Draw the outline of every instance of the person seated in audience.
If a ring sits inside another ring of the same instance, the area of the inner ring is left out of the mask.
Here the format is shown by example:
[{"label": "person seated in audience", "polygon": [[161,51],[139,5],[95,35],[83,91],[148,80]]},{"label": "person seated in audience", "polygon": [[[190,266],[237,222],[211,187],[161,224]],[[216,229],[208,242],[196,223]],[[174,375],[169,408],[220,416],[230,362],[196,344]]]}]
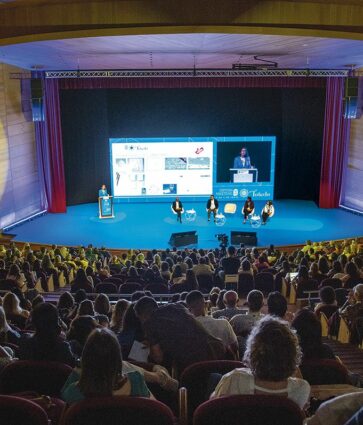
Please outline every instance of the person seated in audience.
[{"label": "person seated in audience", "polygon": [[246,394],[266,394],[278,395],[287,397],[296,403],[300,408],[304,408],[310,398],[310,385],[305,380],[294,377],[301,359],[301,352],[297,338],[287,323],[276,317],[268,316],[261,319],[253,329],[248,339],[243,361],[248,367],[236,369],[222,377],[211,396],[213,398],[231,395]]},{"label": "person seated in audience", "polygon": [[96,316],[100,315],[104,315],[110,319],[112,314],[110,301],[109,300],[108,296],[105,294],[98,294],[94,302],[94,306],[95,314]]},{"label": "person seated in audience", "polygon": [[318,282],[309,278],[308,268],[305,266],[300,266],[298,272],[298,274],[296,280],[296,294],[297,298],[305,298],[306,296],[305,291],[316,290],[318,289]]},{"label": "person seated in audience", "polygon": [[341,279],[343,283],[343,287],[348,289],[352,289],[356,285],[360,283],[363,283],[363,279],[360,274],[359,270],[354,262],[350,261],[346,264],[344,271],[345,271],[345,276]]},{"label": "person seated in audience", "polygon": [[262,272],[261,271],[269,268],[270,267],[265,256],[262,253],[256,260],[254,264],[258,272]]},{"label": "person seated in audience", "polygon": [[318,268],[319,272],[327,277],[328,274],[330,269],[328,260],[326,256],[324,255],[320,257],[318,261]]},{"label": "person seated in audience", "polygon": [[268,294],[267,300],[268,314],[274,316],[275,316],[287,321],[291,321],[293,317],[293,315],[289,312],[288,311],[288,306],[286,298],[279,292],[275,291]]},{"label": "person seated in audience", "polygon": [[5,267],[5,261],[2,259],[0,259],[0,282],[6,279],[7,274],[8,272]]},{"label": "person seated in audience", "polygon": [[59,314],[60,318],[68,325],[71,319],[73,313],[75,309],[75,300],[71,293],[67,291],[65,292],[64,292],[60,295],[58,300],[57,307]]},{"label": "person seated in audience", "polygon": [[160,273],[163,279],[167,281],[170,281],[171,279],[171,275],[169,263],[165,261],[162,261],[160,267]]},{"label": "person seated in audience", "polygon": [[127,310],[130,304],[130,302],[124,299],[119,299],[114,306],[112,313],[112,315],[110,325],[110,329],[117,334],[121,331],[124,317]]},{"label": "person seated in audience", "polygon": [[88,278],[83,268],[79,268],[76,273],[75,279],[71,282],[71,292],[74,293],[78,291],[79,289],[83,289],[88,293],[93,293],[94,289],[92,284],[90,280]]},{"label": "person seated in audience", "polygon": [[[241,260],[240,267],[238,270],[238,274],[248,274],[254,276],[254,271],[252,266],[249,260],[245,257],[244,256]],[[257,273],[257,268],[256,271]]]},{"label": "person seated in audience", "polygon": [[264,316],[261,312],[263,305],[263,293],[257,290],[253,290],[248,293],[247,299],[248,313],[246,314],[237,314],[231,318],[230,323],[234,331],[238,338],[239,347],[239,351],[242,356],[246,346],[246,340],[252,329],[259,320]]},{"label": "person seated in audience", "polygon": [[215,319],[206,314],[206,304],[203,295],[200,291],[195,290],[188,293],[186,300],[187,307],[199,323],[201,323],[208,332],[215,337],[221,339],[225,347],[226,351],[228,350],[233,353],[238,353],[238,344],[236,335],[233,330],[232,327],[228,321],[224,319]]},{"label": "person seated in audience", "polygon": [[122,357],[120,348],[117,339],[111,331],[104,329],[95,329],[89,336],[83,349],[79,374],[79,381],[77,372],[70,375],[62,390],[62,399],[68,403],[74,403],[89,397],[93,397],[97,396],[102,397],[114,395],[152,397],[143,377],[139,372],[134,372],[123,374],[122,367]]},{"label": "person seated in audience", "polygon": [[240,261],[238,257],[236,255],[236,250],[234,246],[229,246],[227,250],[227,256],[221,259],[220,264],[223,270],[219,273],[224,282],[224,276],[227,274],[238,274],[238,272],[240,265]]},{"label": "person seated in audience", "polygon": [[35,334],[27,338],[22,338],[19,345],[19,358],[22,360],[37,360],[58,361],[69,365],[73,367],[75,363],[75,359],[68,342],[63,340],[60,336],[61,330],[60,322],[58,312],[56,307],[49,303],[41,303],[36,307],[32,313],[32,323],[35,329]]},{"label": "person seated in audience", "polygon": [[87,299],[81,302],[78,307],[77,315],[76,317],[87,315],[94,317],[95,317],[96,313],[95,315],[94,305],[92,301]]},{"label": "person seated in audience", "polygon": [[303,309],[297,312],[291,324],[292,328],[296,329],[303,355],[303,361],[314,359],[334,359],[335,356],[329,345],[323,343],[321,334],[322,332],[320,321],[314,313],[307,309]]},{"label": "person seated in audience", "polygon": [[6,316],[8,322],[20,329],[25,329],[26,323],[29,316],[29,311],[21,308],[19,299],[15,293],[9,292],[4,295],[3,301],[3,306]]},{"label": "person seated in audience", "polygon": [[309,272],[310,278],[315,280],[318,282],[319,286],[320,284],[323,280],[327,278],[327,275],[323,274],[319,271],[319,268],[318,263],[314,262],[313,262],[310,267],[310,271]]},{"label": "person seated in audience", "polygon": [[320,302],[315,306],[314,311],[318,318],[320,318],[320,313],[324,313],[328,320],[338,309],[335,292],[333,288],[329,286],[326,286],[321,288],[319,292]]},{"label": "person seated in audience", "polygon": [[349,294],[348,299],[346,303],[339,311],[340,315],[346,319],[350,325],[359,317],[363,317],[363,284],[357,284]]},{"label": "person seated in audience", "polygon": [[206,257],[200,257],[199,260],[198,264],[193,266],[193,269],[192,269],[196,276],[201,275],[206,275],[211,277],[212,279],[213,273],[211,268],[206,262]]},{"label": "person seated in audience", "polygon": [[[117,335],[118,340],[120,344],[122,350],[122,354],[125,359],[127,359],[133,345],[135,341],[141,343],[145,340],[144,334],[141,323],[136,314],[134,308],[135,302],[133,301],[128,307],[125,312],[122,325],[122,329]],[[144,295],[142,293],[141,299]]]},{"label": "person seated in audience", "polygon": [[31,289],[35,287],[36,281],[34,275],[35,274],[31,272],[31,268],[29,262],[25,261],[22,265],[22,271],[25,281],[25,283],[28,289]]},{"label": "person seated in audience", "polygon": [[83,349],[87,339],[91,332],[99,326],[96,320],[91,316],[85,315],[77,318],[73,320],[70,326],[69,330],[67,334],[67,341],[68,339],[73,354],[77,357],[81,357]]},{"label": "person seated in audience", "polygon": [[155,300],[150,297],[143,297],[135,304],[134,308],[137,316],[141,322],[145,333],[145,338],[149,345],[150,349],[150,358],[156,363],[168,366],[175,365],[179,373],[186,367],[195,362],[207,360],[215,360],[224,358],[225,354],[225,350],[222,341],[214,337],[206,331],[204,327],[192,316],[184,306],[179,303],[173,304],[169,304],[159,307]]},{"label": "person seated in audience", "polygon": [[[358,418],[355,414],[359,411],[362,416],[363,392],[355,392],[342,395],[329,399],[320,405],[318,409],[312,417],[307,419],[307,425],[361,425],[363,422],[363,417],[358,415]],[[350,420],[353,415],[353,421]]]},{"label": "person seated in audience", "polygon": [[220,294],[223,298],[223,300],[224,308],[216,311],[211,315],[215,318],[222,318],[220,317],[227,318],[228,321],[229,320],[234,316],[241,313],[242,311],[241,309],[237,308],[238,298],[238,294],[234,291],[226,291],[224,294],[221,290]]},{"label": "person seated in audience", "polygon": [[16,264],[12,264],[10,267],[5,280],[0,282],[0,290],[5,291],[10,291],[14,293],[18,297],[23,308],[27,308],[27,304],[22,291],[26,286],[26,282],[24,276],[21,274],[19,266]]},{"label": "person seated in audience", "polygon": [[172,285],[179,284],[183,283],[185,280],[185,274],[183,274],[180,265],[176,265],[172,273],[170,280],[170,282]]},{"label": "person seated in audience", "polygon": [[7,343],[18,345],[20,340],[20,334],[9,325],[7,321],[4,309],[1,305],[0,307],[0,344]]}]

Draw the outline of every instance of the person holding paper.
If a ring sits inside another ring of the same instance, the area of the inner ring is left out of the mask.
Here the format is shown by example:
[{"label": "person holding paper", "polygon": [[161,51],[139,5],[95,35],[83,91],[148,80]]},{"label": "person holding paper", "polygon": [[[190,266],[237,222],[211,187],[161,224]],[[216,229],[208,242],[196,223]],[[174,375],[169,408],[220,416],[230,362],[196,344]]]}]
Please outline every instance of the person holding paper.
[{"label": "person holding paper", "polygon": [[238,169],[242,169],[247,168],[245,169],[251,168],[251,160],[248,151],[246,147],[242,147],[241,150],[240,155],[234,158],[234,163],[233,168]]}]

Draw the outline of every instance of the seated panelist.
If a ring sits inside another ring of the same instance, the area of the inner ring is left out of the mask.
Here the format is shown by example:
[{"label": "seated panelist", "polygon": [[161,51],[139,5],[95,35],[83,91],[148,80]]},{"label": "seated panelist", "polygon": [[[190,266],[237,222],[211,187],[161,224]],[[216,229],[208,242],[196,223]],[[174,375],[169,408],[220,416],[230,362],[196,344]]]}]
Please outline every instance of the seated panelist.
[{"label": "seated panelist", "polygon": [[181,202],[179,199],[179,197],[176,197],[175,201],[173,202],[172,207],[173,211],[177,214],[177,221],[181,221],[179,222],[182,223],[182,219],[181,215],[183,211],[183,207]]},{"label": "seated panelist", "polygon": [[207,201],[207,205],[206,207],[208,215],[208,221],[210,221],[210,216],[212,212],[214,216],[214,222],[215,220],[217,212],[218,214],[218,209],[219,205],[218,200],[214,198],[214,195],[211,195],[209,200]]},{"label": "seated panelist", "polygon": [[109,196],[108,195],[107,189],[105,184],[104,183],[101,187],[101,189],[99,191],[99,197]]},{"label": "seated panelist", "polygon": [[268,218],[273,216],[275,211],[274,208],[272,201],[268,201],[262,210],[262,224],[266,224]]},{"label": "seated panelist", "polygon": [[254,203],[251,198],[250,195],[245,202],[243,209],[244,220],[243,223],[246,223],[247,217],[253,212],[254,208]]}]

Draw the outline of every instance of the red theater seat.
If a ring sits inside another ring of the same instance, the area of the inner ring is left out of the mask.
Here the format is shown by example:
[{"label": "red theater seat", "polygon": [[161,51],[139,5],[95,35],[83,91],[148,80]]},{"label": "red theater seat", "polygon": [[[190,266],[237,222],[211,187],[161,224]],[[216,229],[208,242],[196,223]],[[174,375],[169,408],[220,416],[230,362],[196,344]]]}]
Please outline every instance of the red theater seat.
[{"label": "red theater seat", "polygon": [[303,425],[304,415],[297,404],[285,397],[269,395],[236,395],[232,396],[223,397],[207,401],[198,407],[194,414],[193,421],[193,425]]},{"label": "red theater seat", "polygon": [[171,410],[161,402],[144,398],[130,397],[115,396],[111,397],[95,397],[81,401],[73,405],[66,411],[62,425],[140,425],[144,424],[151,425],[173,425],[174,421],[174,417]]},{"label": "red theater seat", "polygon": [[0,423],[4,425],[48,425],[48,418],[46,412],[39,406],[35,403],[21,398],[12,396],[0,395]]},{"label": "red theater seat", "polygon": [[0,372],[0,392],[3,394],[11,394],[29,391],[35,392],[38,394],[59,397],[62,388],[69,375],[72,371],[71,367],[62,363],[55,362],[41,361],[20,360],[9,364]]}]

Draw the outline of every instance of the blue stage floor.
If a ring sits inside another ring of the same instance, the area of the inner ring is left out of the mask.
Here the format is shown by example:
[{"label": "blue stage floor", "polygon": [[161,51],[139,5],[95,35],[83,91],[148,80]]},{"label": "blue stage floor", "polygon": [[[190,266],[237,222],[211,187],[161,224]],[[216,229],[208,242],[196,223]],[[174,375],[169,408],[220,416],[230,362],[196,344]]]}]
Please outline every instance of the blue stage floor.
[{"label": "blue stage floor", "polygon": [[[178,232],[196,230],[199,238],[198,247],[208,248],[217,247],[218,243],[215,237],[216,233],[225,233],[230,236],[230,230],[243,231],[257,231],[258,246],[298,244],[303,243],[308,239],[315,241],[354,237],[363,235],[363,218],[340,209],[319,209],[315,203],[309,201],[284,200],[274,202],[276,213],[270,222],[256,230],[248,224],[242,225],[241,206],[239,204],[236,215],[227,218],[226,224],[222,227],[217,227],[212,220],[208,223],[204,203],[184,204],[185,209],[194,208],[198,214],[194,223],[188,223],[184,220],[182,224],[176,222],[176,217],[171,211],[169,203],[123,203],[115,205],[115,218],[102,220],[98,219],[98,205],[95,203],[69,207],[66,214],[47,214],[11,229],[9,233],[17,235],[14,240],[63,245],[85,245],[91,243],[95,246],[104,246],[112,248],[134,248],[149,249],[154,248],[163,249],[167,247],[171,232]],[[256,202],[256,211],[261,211],[264,202]]]}]

